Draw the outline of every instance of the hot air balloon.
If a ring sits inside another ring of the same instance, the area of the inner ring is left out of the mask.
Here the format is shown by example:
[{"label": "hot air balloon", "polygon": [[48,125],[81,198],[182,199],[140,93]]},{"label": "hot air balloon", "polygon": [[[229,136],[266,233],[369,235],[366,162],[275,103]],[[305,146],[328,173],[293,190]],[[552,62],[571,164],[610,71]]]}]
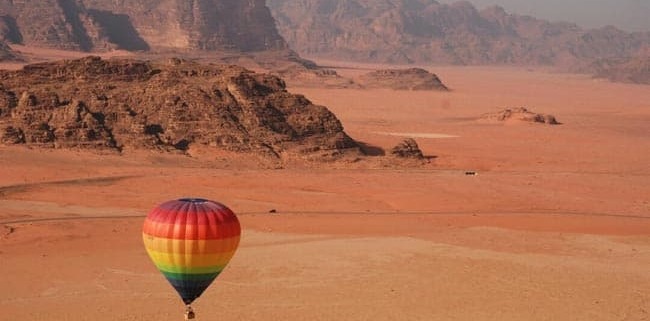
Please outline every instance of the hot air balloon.
[{"label": "hot air balloon", "polygon": [[224,269],[234,255],[239,243],[241,231],[239,221],[233,212],[224,205],[216,202],[198,198],[184,198],[163,203],[150,211],[143,225],[143,241],[149,256],[155,265],[176,290],[186,306],[185,319],[194,319],[194,314],[191,305],[210,285]]}]

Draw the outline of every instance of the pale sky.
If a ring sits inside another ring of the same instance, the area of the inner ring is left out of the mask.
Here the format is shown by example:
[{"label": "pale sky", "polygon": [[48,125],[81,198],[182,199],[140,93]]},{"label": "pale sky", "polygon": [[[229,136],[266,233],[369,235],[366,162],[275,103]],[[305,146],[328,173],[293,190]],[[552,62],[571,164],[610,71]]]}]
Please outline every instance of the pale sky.
[{"label": "pale sky", "polygon": [[[467,0],[480,9],[495,4],[504,7],[508,12],[533,16],[553,21],[566,21],[573,22],[581,26],[591,28],[612,25],[628,31],[650,31],[650,0]],[[437,0],[447,4],[458,0]]]}]

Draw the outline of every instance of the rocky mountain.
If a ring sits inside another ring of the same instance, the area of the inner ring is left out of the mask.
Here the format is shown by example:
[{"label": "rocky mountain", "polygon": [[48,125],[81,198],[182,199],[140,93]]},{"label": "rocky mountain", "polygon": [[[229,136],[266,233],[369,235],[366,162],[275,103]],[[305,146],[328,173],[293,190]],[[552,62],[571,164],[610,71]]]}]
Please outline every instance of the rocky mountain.
[{"label": "rocky mountain", "polygon": [[74,0],[28,0],[22,1],[0,0],[0,37],[8,42],[54,48],[88,51],[100,51],[117,48],[134,51],[145,50],[209,50],[256,51],[286,49],[287,45],[276,29],[273,18],[263,0]]},{"label": "rocky mountain", "polygon": [[632,57],[608,59],[599,60],[595,62],[590,66],[594,73],[595,77],[608,79],[612,81],[642,84],[646,84],[650,85],[650,53],[648,53]]},{"label": "rocky mountain", "polygon": [[82,3],[76,0],[28,0],[24,1],[0,0],[0,39],[13,43],[71,50],[79,50],[84,51],[109,49],[116,46],[109,42],[105,30],[90,15]]},{"label": "rocky mountain", "polygon": [[276,18],[279,30],[293,49],[304,55],[320,57],[389,63],[505,64],[530,64],[572,67],[577,63],[598,59],[632,55],[636,52],[650,46],[650,33],[627,33],[612,27],[588,30],[569,23],[553,23],[527,16],[509,14],[499,7],[492,7],[479,11],[471,3],[463,1],[445,5],[433,0],[269,0],[268,4]]},{"label": "rocky mountain", "polygon": [[177,59],[161,62],[146,62],[134,60],[103,60],[98,57],[89,57],[85,59],[28,65],[18,71],[0,71],[0,144],[24,144],[49,148],[88,148],[120,151],[125,149],[186,150],[195,145],[204,145],[237,152],[253,152],[279,158],[289,155],[339,155],[348,150],[358,150],[357,143],[344,132],[340,121],[325,107],[314,105],[304,97],[287,92],[281,79],[271,75],[254,73],[237,66],[203,65]]},{"label": "rocky mountain", "polygon": [[[91,9],[91,13],[103,25],[112,30],[128,21],[137,34],[149,47],[158,48],[200,49],[205,50],[230,49],[245,51],[259,51],[271,49],[286,49],[286,43],[276,30],[274,20],[263,0],[121,0],[117,1],[101,0],[83,0],[87,7]],[[119,42],[123,33],[115,31],[112,38]]]}]

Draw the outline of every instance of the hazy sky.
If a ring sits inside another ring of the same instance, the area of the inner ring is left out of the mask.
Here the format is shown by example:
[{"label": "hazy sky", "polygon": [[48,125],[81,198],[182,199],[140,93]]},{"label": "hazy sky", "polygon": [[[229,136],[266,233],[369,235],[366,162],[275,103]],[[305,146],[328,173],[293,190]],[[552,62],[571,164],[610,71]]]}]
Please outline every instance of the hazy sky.
[{"label": "hazy sky", "polygon": [[[560,20],[573,22],[585,27],[599,27],[607,25],[613,25],[625,30],[636,31],[650,31],[650,0],[467,0],[473,3],[479,8],[497,4],[505,8],[508,12],[529,15],[554,21]],[[446,3],[456,2],[458,0],[437,0]]]}]

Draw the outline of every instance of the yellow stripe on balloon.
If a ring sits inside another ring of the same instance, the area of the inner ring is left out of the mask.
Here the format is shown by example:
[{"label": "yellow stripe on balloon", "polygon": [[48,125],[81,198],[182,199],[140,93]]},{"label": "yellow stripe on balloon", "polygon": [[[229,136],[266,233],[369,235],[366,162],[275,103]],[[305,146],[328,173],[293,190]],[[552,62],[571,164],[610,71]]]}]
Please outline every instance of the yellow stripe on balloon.
[{"label": "yellow stripe on balloon", "polygon": [[160,252],[149,250],[147,251],[152,260],[157,264],[172,266],[195,267],[221,266],[225,266],[234,255],[235,251],[225,252],[214,254],[188,254],[190,255],[175,253]]}]

